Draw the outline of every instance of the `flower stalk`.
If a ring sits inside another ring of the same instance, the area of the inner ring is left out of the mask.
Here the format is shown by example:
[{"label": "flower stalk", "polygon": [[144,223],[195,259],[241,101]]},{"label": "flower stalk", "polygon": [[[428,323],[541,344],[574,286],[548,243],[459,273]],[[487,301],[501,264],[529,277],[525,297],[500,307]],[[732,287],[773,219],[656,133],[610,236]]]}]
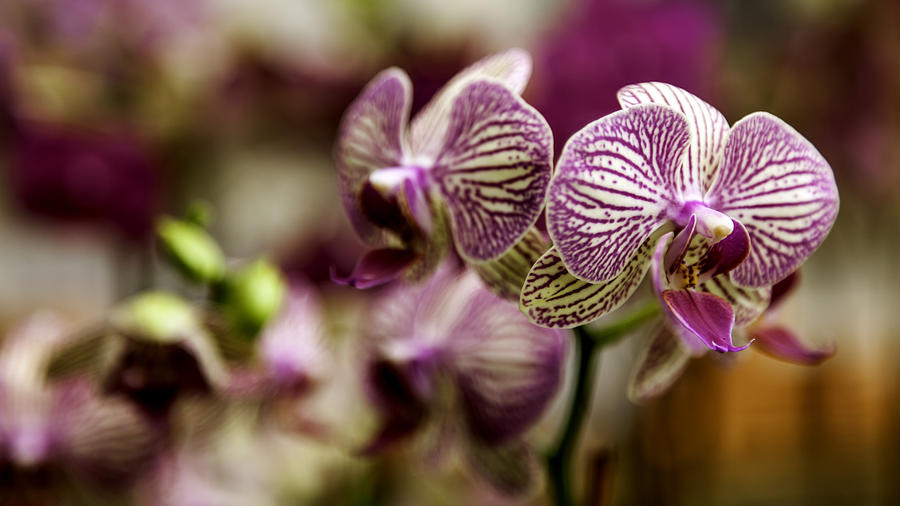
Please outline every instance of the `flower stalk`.
[{"label": "flower stalk", "polygon": [[659,314],[659,305],[655,301],[641,307],[613,324],[597,330],[591,329],[585,325],[573,328],[575,345],[576,363],[574,392],[568,410],[568,415],[555,445],[547,455],[546,462],[553,504],[557,506],[572,506],[576,504],[572,489],[572,470],[573,459],[579,436],[589,413],[593,384],[597,371],[598,351],[632,332]]}]

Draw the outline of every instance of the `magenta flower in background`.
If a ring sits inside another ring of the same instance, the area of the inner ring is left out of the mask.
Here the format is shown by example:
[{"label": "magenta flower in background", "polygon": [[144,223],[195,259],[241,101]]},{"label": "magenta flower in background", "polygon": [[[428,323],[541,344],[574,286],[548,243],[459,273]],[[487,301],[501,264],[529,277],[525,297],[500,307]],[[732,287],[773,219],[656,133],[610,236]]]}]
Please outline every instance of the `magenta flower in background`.
[{"label": "magenta flower in background", "polygon": [[10,498],[20,500],[27,497],[45,497],[55,503],[53,486],[40,477],[58,477],[61,472],[107,485],[120,484],[134,477],[148,465],[156,450],[157,434],[131,404],[122,398],[102,396],[91,382],[81,376],[53,383],[44,379],[51,354],[65,341],[66,326],[57,316],[47,313],[37,313],[7,336],[0,351],[0,474],[0,501]]},{"label": "magenta flower in background", "polygon": [[459,73],[407,124],[411,101],[411,85],[406,73],[393,67],[375,77],[347,111],[341,125],[335,152],[342,201],[357,233],[374,249],[365,254],[349,277],[335,280],[360,288],[375,286],[403,275],[410,279],[420,279],[433,271],[453,243],[462,258],[475,264],[496,259],[513,247],[536,221],[542,209],[551,172],[552,133],[542,116],[519,97],[531,72],[530,55],[520,50],[511,50],[481,60]]},{"label": "magenta flower in background", "polygon": [[541,42],[536,53],[537,73],[529,96],[548,121],[557,139],[566,139],[586,124],[619,108],[614,96],[621,87],[635,82],[660,81],[671,83],[701,96],[707,96],[713,91],[722,41],[722,18],[712,2],[687,0],[677,2],[618,0],[576,0],[558,23],[558,27]]},{"label": "magenta flower in background", "polygon": [[444,269],[424,286],[398,288],[381,299],[372,310],[364,328],[371,351],[367,359],[367,387],[383,421],[381,428],[364,450],[374,454],[413,436],[431,453],[439,453],[449,439],[456,439],[473,468],[497,488],[510,492],[520,491],[528,486],[534,464],[530,450],[522,441],[522,434],[535,423],[559,389],[567,342],[564,332],[532,326],[514,306],[490,293],[473,273],[461,274]]},{"label": "magenta flower in background", "polygon": [[[789,275],[821,244],[835,220],[839,197],[831,169],[815,148],[788,125],[768,113],[752,113],[731,127],[716,109],[678,87],[660,83],[646,83],[625,87],[618,93],[623,109],[589,124],[566,143],[549,191],[547,211],[549,232],[555,246],[532,268],[522,292],[521,307],[535,323],[552,327],[569,327],[592,321],[622,304],[643,279],[658,241],[667,231],[678,231],[663,253],[665,278],[657,279],[664,309],[675,324],[712,349],[731,352],[742,348],[732,345],[731,330],[735,322],[735,307],[743,308],[744,293],[751,289],[766,289]],[[764,302],[755,309],[757,316],[765,307]]]},{"label": "magenta flower in background", "polygon": [[86,222],[108,225],[128,239],[146,239],[149,235],[158,206],[160,179],[159,169],[145,147],[134,136],[121,132],[92,132],[44,123],[20,121],[18,135],[11,140],[12,161],[10,165],[12,189],[18,201],[26,210],[39,216],[70,222]]}]

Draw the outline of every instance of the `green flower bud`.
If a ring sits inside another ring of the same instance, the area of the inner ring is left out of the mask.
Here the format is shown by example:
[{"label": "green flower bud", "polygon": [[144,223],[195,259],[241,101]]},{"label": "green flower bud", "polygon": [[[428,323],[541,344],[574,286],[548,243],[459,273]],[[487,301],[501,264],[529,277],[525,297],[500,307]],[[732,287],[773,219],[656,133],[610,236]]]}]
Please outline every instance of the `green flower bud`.
[{"label": "green flower bud", "polygon": [[176,295],[166,292],[154,291],[140,294],[130,299],[113,314],[113,324],[117,329],[134,337],[143,338],[162,343],[176,342],[197,331],[200,325],[194,309],[187,301]]},{"label": "green flower bud", "polygon": [[224,313],[239,332],[249,337],[255,337],[268,321],[272,317],[280,310],[286,290],[286,286],[279,269],[271,263],[263,259],[258,259],[226,275],[221,299]]},{"label": "green flower bud", "polygon": [[225,257],[217,243],[212,238],[202,227],[196,224],[168,217],[162,217],[157,224],[157,233],[163,250],[170,261],[177,268],[187,277],[196,281],[210,283],[219,281],[225,273]]}]

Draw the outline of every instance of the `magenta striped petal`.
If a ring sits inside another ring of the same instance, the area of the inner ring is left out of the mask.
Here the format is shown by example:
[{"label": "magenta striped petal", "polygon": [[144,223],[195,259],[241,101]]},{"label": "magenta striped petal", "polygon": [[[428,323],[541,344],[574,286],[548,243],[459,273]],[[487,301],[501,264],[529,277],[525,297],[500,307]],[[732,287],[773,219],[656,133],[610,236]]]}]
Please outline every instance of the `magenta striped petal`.
[{"label": "magenta striped petal", "polygon": [[370,224],[360,209],[360,198],[363,186],[372,172],[378,169],[399,166],[405,160],[407,152],[406,139],[406,129],[411,101],[411,85],[408,77],[401,69],[391,68],[376,75],[347,110],[341,123],[335,148],[335,156],[339,189],[344,206],[357,233],[368,242],[377,242],[381,233]]},{"label": "magenta striped petal", "polygon": [[709,188],[720,160],[729,130],[727,120],[719,111],[694,95],[682,89],[668,84],[656,82],[647,82],[624,87],[618,93],[619,104],[624,108],[653,103],[670,107],[682,113],[687,120],[692,139],[688,154],[680,177],[675,180],[676,189],[685,200],[699,199]]},{"label": "magenta striped petal", "polygon": [[687,122],[681,114],[669,108],[653,105],[642,105],[613,113],[588,125],[568,141],[561,155],[557,173],[550,186],[547,208],[548,230],[568,269],[577,278],[591,282],[611,280],[620,274],[654,230],[667,221],[667,212],[677,205],[673,193],[690,139]]},{"label": "magenta striped petal", "polygon": [[464,415],[469,433],[483,443],[494,445],[509,441],[534,424],[549,404],[560,387],[562,369],[568,341],[564,332],[535,327],[513,306],[482,289],[469,297],[468,303],[453,326],[446,330],[450,335],[450,363],[455,374],[464,408]]},{"label": "magenta striped petal", "polygon": [[692,354],[683,347],[681,340],[672,335],[671,331],[664,325],[659,325],[652,333],[648,342],[642,350],[628,388],[629,398],[634,402],[645,402],[662,394],[678,379],[688,364]]},{"label": "magenta striped petal", "polygon": [[605,314],[616,309],[624,303],[637,288],[647,272],[652,246],[665,229],[661,229],[643,244],[616,278],[602,283],[589,283],[575,278],[566,268],[556,248],[552,248],[537,261],[527,276],[520,299],[520,308],[535,324],[552,328],[570,328],[593,321]]},{"label": "magenta striped petal", "polygon": [[497,259],[472,265],[487,287],[494,293],[503,298],[511,300],[518,300],[527,275],[535,263],[550,247],[549,241],[534,227],[530,229],[527,234],[508,251]]},{"label": "magenta striped petal", "polygon": [[499,82],[480,80],[470,83],[457,95],[450,118],[446,141],[432,173],[447,204],[458,251],[464,258],[477,261],[497,258],[511,248],[536,221],[543,206],[552,169],[552,134],[545,120],[537,111]]},{"label": "magenta striped petal", "polygon": [[513,92],[518,95],[523,91],[531,74],[532,62],[530,55],[526,51],[519,49],[510,50],[484,58],[461,71],[448,82],[414,118],[410,126],[410,145],[415,154],[426,159],[434,159],[440,153],[449,123],[450,113],[457,95],[470,80],[487,78],[499,80]]},{"label": "magenta striped petal", "polygon": [[838,212],[838,193],[830,166],[811,144],[783,121],[767,113],[754,113],[736,123],[727,142],[718,176],[706,199],[711,206],[738,220],[747,228],[751,241],[751,251],[748,259],[732,272],[733,280],[740,285],[755,287],[774,284],[795,270],[822,242],[832,226]]}]

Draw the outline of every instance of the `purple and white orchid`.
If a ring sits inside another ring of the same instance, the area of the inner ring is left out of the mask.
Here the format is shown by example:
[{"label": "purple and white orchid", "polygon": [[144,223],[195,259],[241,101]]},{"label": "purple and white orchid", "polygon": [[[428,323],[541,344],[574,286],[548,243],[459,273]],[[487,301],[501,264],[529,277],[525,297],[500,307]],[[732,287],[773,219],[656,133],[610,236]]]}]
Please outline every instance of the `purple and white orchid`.
[{"label": "purple and white orchid", "polygon": [[668,319],[694,347],[699,343],[716,351],[738,351],[731,338],[733,325],[749,323],[767,307],[770,287],[792,273],[824,240],[838,213],[838,193],[830,166],[811,144],[781,120],[763,111],[746,116],[730,128],[721,113],[695,96],[679,88],[661,83],[646,83],[624,87],[618,94],[623,109],[590,123],[567,142],[550,186],[547,209],[548,229],[555,246],[536,263],[526,281],[519,304],[535,323],[550,327],[570,327],[589,322],[620,306],[636,289],[656,253],[659,270],[656,277],[657,291]]},{"label": "purple and white orchid", "polygon": [[349,108],[342,121],[334,153],[343,204],[358,235],[373,248],[360,259],[351,276],[334,280],[360,288],[375,286],[403,276],[410,280],[419,280],[432,272],[453,244],[461,257],[474,265],[495,260],[511,249],[537,221],[543,207],[552,169],[552,132],[543,117],[519,96],[531,73],[531,58],[526,52],[514,49],[482,59],[459,73],[409,122],[412,93],[409,77],[400,69],[390,68],[377,75]]},{"label": "purple and white orchid", "polygon": [[373,309],[365,331],[371,348],[366,360],[366,385],[382,419],[381,428],[365,448],[365,453],[377,453],[413,436],[431,452],[444,447],[448,439],[460,440],[463,453],[478,473],[500,490],[517,492],[528,486],[534,465],[530,449],[522,440],[522,434],[537,421],[560,387],[562,370],[568,343],[564,332],[534,326],[510,304],[484,288],[475,273],[460,274],[443,268],[426,285],[399,288],[384,297]]},{"label": "purple and white orchid", "polygon": [[[31,496],[45,498],[48,505],[60,499],[56,485],[63,486],[66,481],[60,478],[60,472],[106,486],[125,483],[148,466],[157,449],[158,435],[154,429],[128,401],[120,397],[102,395],[97,386],[83,376],[55,382],[46,381],[46,370],[53,354],[67,339],[67,326],[62,319],[47,311],[33,315],[6,337],[0,350],[0,478],[0,503],[18,504]],[[52,480],[48,487],[47,476]]]}]

